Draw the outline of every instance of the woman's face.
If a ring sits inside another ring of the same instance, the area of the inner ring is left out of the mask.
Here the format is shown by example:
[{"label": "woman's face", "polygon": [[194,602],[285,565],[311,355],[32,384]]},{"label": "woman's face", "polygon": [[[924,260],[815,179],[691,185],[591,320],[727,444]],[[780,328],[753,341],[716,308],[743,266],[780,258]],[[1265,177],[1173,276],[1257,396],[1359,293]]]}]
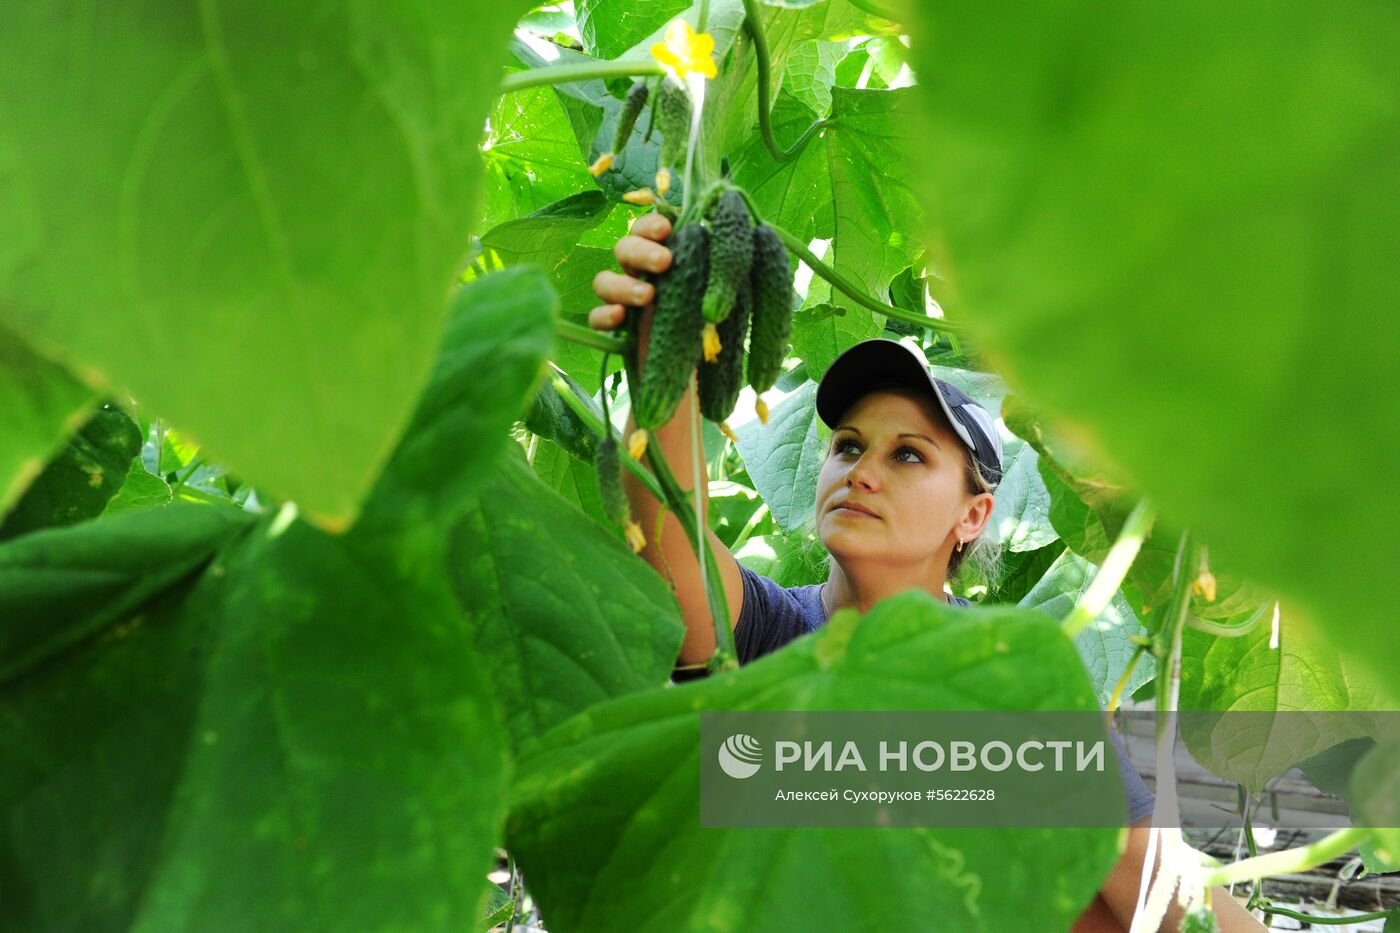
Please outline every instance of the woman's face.
[{"label": "woman's face", "polygon": [[[913,392],[892,389],[871,392],[851,406],[835,429],[818,480],[816,510],[818,534],[829,552],[841,559],[863,558],[915,565],[913,572],[923,574],[946,569],[947,559],[959,537],[967,541],[977,536],[989,518],[994,501],[990,494],[968,495],[965,490],[963,446],[933,402]],[[855,504],[866,507],[873,515],[849,508]]]}]

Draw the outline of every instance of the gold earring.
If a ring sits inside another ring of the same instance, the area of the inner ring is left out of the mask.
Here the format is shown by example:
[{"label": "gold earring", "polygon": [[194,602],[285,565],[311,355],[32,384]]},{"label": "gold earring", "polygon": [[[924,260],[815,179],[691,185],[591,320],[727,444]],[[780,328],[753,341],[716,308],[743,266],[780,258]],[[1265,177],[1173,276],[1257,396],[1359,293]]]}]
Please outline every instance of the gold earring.
[{"label": "gold earring", "polygon": [[964,548],[964,541],[961,539],[959,539],[958,544],[955,550],[957,553],[961,553]]}]

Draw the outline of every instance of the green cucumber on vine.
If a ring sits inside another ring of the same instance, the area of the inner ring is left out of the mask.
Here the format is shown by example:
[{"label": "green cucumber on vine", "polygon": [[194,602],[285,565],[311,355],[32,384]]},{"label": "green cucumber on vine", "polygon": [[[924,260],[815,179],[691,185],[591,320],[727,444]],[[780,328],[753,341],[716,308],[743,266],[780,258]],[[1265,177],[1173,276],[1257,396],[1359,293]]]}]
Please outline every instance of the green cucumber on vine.
[{"label": "green cucumber on vine", "polygon": [[638,80],[631,87],[624,103],[614,135],[612,151],[620,154],[627,146],[639,117],[647,102],[649,95],[648,87],[646,81]]},{"label": "green cucumber on vine", "polygon": [[753,258],[751,273],[753,300],[753,314],[748,363],[748,384],[760,395],[773,386],[782,371],[782,364],[786,356],[793,320],[793,286],[789,255],[780,237],[767,224],[761,223],[752,230]]},{"label": "green cucumber on vine", "polygon": [[701,412],[704,417],[716,423],[723,423],[733,411],[743,385],[745,342],[751,316],[751,290],[747,280],[742,284],[732,312],[717,326],[718,336],[721,347],[717,359],[700,364],[697,386]]},{"label": "green cucumber on vine", "polygon": [[688,93],[684,88],[669,80],[662,80],[653,108],[656,125],[662,135],[659,164],[663,168],[674,168],[681,164],[685,156],[692,115],[692,104]]},{"label": "green cucumber on vine", "polygon": [[710,243],[709,233],[701,224],[682,225],[672,234],[669,243],[673,256],[672,265],[655,279],[655,309],[646,361],[642,368],[640,384],[634,394],[633,413],[639,427],[651,431],[670,420],[701,358],[701,337],[704,326],[701,303],[707,272]]},{"label": "green cucumber on vine", "polygon": [[703,316],[708,323],[717,324],[725,320],[733,307],[741,286],[749,277],[754,253],[752,220],[744,196],[732,188],[723,192],[715,203],[709,218],[711,241],[709,272],[702,307]]}]

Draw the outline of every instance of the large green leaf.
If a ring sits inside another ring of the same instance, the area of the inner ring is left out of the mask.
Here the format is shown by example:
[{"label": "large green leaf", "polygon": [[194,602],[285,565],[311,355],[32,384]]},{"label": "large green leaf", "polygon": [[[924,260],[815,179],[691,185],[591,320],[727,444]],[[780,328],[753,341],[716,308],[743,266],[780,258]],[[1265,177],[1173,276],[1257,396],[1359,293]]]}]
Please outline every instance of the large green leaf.
[{"label": "large green leaf", "polygon": [[137,426],[127,414],[109,403],[95,412],[33,482],[11,512],[0,524],[0,539],[13,537],[40,528],[73,524],[99,515],[125,484],[128,471],[141,449],[142,439]]},{"label": "large green leaf", "polygon": [[[987,587],[984,598],[984,602],[1017,604],[1030,592],[1066,550],[1065,545],[1059,540],[1034,551],[1014,552],[1004,555],[998,579],[977,581]],[[955,589],[957,595],[967,595]]]},{"label": "large green leaf", "polygon": [[[1007,425],[1039,454],[1037,467],[1049,500],[1049,520],[1070,549],[1090,563],[1102,563],[1140,497],[1115,469],[1105,469],[1078,445],[1034,414],[1019,400],[1009,396],[1002,404]],[[1182,533],[1166,518],[1159,516],[1140,546],[1123,588],[1151,630],[1156,628],[1161,615],[1151,615],[1153,608],[1165,605],[1171,593],[1176,556]],[[1216,580],[1215,595],[1192,592],[1189,612],[1195,620],[1230,626],[1259,623],[1273,606],[1274,596],[1242,577],[1232,560],[1223,558],[1219,551],[1210,553],[1208,564]]]},{"label": "large green leaf", "polygon": [[[0,436],[0,520],[41,471],[51,455],[69,434],[82,424],[96,397],[62,368],[41,357],[7,329],[0,325],[0,411],[5,412],[5,430]],[[0,160],[0,184],[3,184],[3,164]]]},{"label": "large green leaf", "polygon": [[597,700],[664,682],[675,661],[681,634],[674,598],[657,575],[620,542],[621,537],[574,510],[533,476],[506,430],[526,409],[552,346],[555,297],[542,271],[529,266],[491,274],[466,287],[459,297],[435,371],[404,440],[384,472],[348,542],[362,560],[389,568],[431,604],[457,600],[486,657],[513,740],[523,747],[545,727]]},{"label": "large green leaf", "polygon": [[832,99],[831,88],[835,81],[835,66],[845,54],[845,43],[816,41],[797,44],[788,55],[783,78],[783,90],[790,93],[796,100],[812,110],[818,116],[824,117],[830,113]]},{"label": "large green leaf", "polygon": [[[593,462],[598,438],[561,395],[551,378],[541,385],[524,420],[526,428],[535,434],[556,444],[574,458],[589,464]],[[601,408],[593,404],[587,393],[572,377],[551,368],[551,377],[556,376],[564,381],[568,392],[602,422],[603,416]]]},{"label": "large green leaf", "polygon": [[480,643],[483,657],[492,658],[488,674],[495,684],[516,750],[530,749],[548,728],[599,701],[665,684],[676,661],[684,631],[675,597],[661,577],[622,542],[620,531],[598,524],[543,485],[517,456],[506,456],[451,530],[447,560],[456,594]]},{"label": "large green leaf", "polygon": [[[737,427],[738,447],[750,476],[778,524],[786,532],[809,531],[813,528],[817,482],[825,452],[815,408],[816,384],[810,381],[772,405],[768,425],[755,418]],[[777,391],[771,389],[767,396],[772,399]]]},{"label": "large green leaf", "polygon": [[[489,229],[502,222],[530,213],[573,193],[594,187],[579,150],[572,124],[554,88],[546,86],[511,92],[497,98],[488,116],[489,131],[481,149],[485,172],[481,229]],[[526,52],[518,41],[511,44],[518,57]],[[528,66],[536,60],[532,57],[519,63]]]},{"label": "large green leaf", "polygon": [[1375,829],[1375,834],[1371,842],[1376,863],[1392,866],[1400,864],[1400,740],[1393,736],[1389,740],[1379,743],[1359,761],[1352,775],[1350,800],[1354,807],[1357,824]]},{"label": "large green leaf", "polygon": [[504,222],[482,235],[482,244],[492,250],[506,264],[535,263],[550,271],[569,253],[583,233],[601,223],[611,211],[611,206],[602,192],[595,189],[573,194],[539,209],[524,217]]},{"label": "large green leaf", "polygon": [[827,553],[816,535],[803,536],[774,533],[750,538],[735,554],[736,559],[751,570],[774,581],[784,588],[824,583],[828,578]]},{"label": "large green leaf", "polygon": [[804,303],[804,307],[795,314],[792,329],[792,352],[807,364],[809,372],[822,375],[842,352],[865,340],[879,337],[883,330],[883,316],[874,314],[867,309],[850,303],[846,306],[838,306],[826,302]]},{"label": "large green leaf", "polygon": [[1304,603],[1339,649],[1384,674],[1400,669],[1400,642],[1372,584],[1390,573],[1396,493],[1385,488],[1349,495],[1348,487],[1400,458],[1400,433],[1383,427],[1396,404],[1394,315],[1400,301],[1395,229],[1400,226],[1400,179],[1390,155],[1400,148],[1400,8],[1348,1],[1322,7],[1192,1],[1157,8],[1044,3],[1019,13],[1013,26],[972,3],[918,7],[914,39],[928,141],[919,173],[930,181],[925,202],[937,205],[932,241],[946,247],[950,283],[937,297],[984,336],[1027,399],[1083,423],[1178,523],[1240,558],[1243,571]]},{"label": "large green leaf", "polygon": [[915,133],[913,90],[879,91],[834,88],[831,117],[823,133],[827,146],[827,160],[835,214],[834,249],[835,266],[874,294],[885,296],[890,280],[923,253],[914,235],[922,218],[922,208],[911,185],[916,174],[922,171],[924,140]]},{"label": "large green leaf", "polygon": [[125,391],[198,437],[218,460],[333,526],[346,524],[401,433],[430,365],[446,310],[445,294],[475,216],[481,165],[475,151],[511,28],[528,3],[458,4],[429,0],[390,5],[294,6],[261,2],[230,7],[145,2],[104,10],[99,23],[64,0],[6,6],[0,16],[0,56],[7,70],[0,101],[0,307],[2,320],[92,384]]},{"label": "large green leaf", "polygon": [[[735,158],[735,180],[752,192],[763,215],[803,239],[833,237],[833,265],[874,295],[886,296],[890,280],[922,255],[915,237],[923,211],[910,184],[922,161],[922,140],[915,134],[913,90],[885,91],[833,88],[830,121],[797,159],[785,164],[776,164],[756,137]],[[786,143],[801,133],[816,117],[810,109],[783,95],[775,109],[776,131]],[[859,314],[870,318],[871,312],[859,308]],[[875,316],[881,328],[883,316]]]},{"label": "large green leaf", "polygon": [[169,504],[172,499],[172,488],[162,479],[147,471],[139,458],[134,458],[131,463],[125,478],[117,495],[108,502],[103,513],[108,515],[129,511],[136,511],[159,507]]},{"label": "large green leaf", "polygon": [[597,522],[605,524],[608,520],[603,509],[596,472],[591,463],[578,460],[556,443],[541,438],[537,443],[531,467],[542,483]]},{"label": "large green leaf", "polygon": [[[1373,738],[1356,738],[1341,743],[1297,764],[1316,788],[1326,793],[1341,797],[1355,810],[1352,779],[1358,765],[1378,743]],[[1361,843],[1359,853],[1365,869],[1360,877],[1364,878],[1366,874],[1400,871],[1400,848],[1382,855],[1377,852],[1376,838]],[[1379,786],[1367,785],[1364,778],[1356,783],[1361,795],[1369,797],[1373,790],[1379,793],[1386,793],[1386,780],[1379,781]]]},{"label": "large green leaf", "polygon": [[[804,241],[832,238],[835,228],[835,218],[827,153],[821,141],[813,141],[790,163],[778,163],[770,158],[760,138],[753,138],[733,156],[733,169],[736,182],[748,191],[764,218],[788,230]],[[772,117],[775,136],[785,145],[791,145],[817,118],[815,111],[788,93],[777,95]]]},{"label": "large green leaf", "polygon": [[[883,602],[862,620],[853,612],[838,613],[822,631],[731,675],[602,704],[562,724],[543,738],[540,750],[522,762],[513,791],[507,843],[521,861],[552,930],[849,929],[898,928],[916,920],[950,930],[1064,930],[1089,902],[1115,858],[1115,831],[1087,829],[702,829],[698,823],[700,710],[1050,710],[1093,709],[1094,699],[1073,646],[1039,613],[953,609],[915,590]],[[647,885],[630,884],[641,872],[651,879]]]},{"label": "large green leaf", "polygon": [[[602,270],[621,271],[612,250],[589,246],[578,246],[553,269],[552,282],[560,297],[560,318],[586,327],[589,310],[601,304],[593,289],[593,279]],[[582,346],[571,341],[558,341],[553,358],[556,364],[590,392],[596,393],[600,386],[602,351]],[[608,373],[616,372],[624,368],[621,355],[609,354]]]},{"label": "large green leaf", "polygon": [[456,297],[435,367],[420,399],[411,424],[369,498],[358,526],[351,534],[352,545],[362,539],[372,547],[385,540],[399,540],[392,553],[381,555],[423,579],[431,579],[441,564],[418,565],[425,552],[440,556],[444,532],[463,501],[491,476],[492,465],[509,440],[508,429],[526,410],[552,347],[556,298],[543,272],[532,266],[521,266],[490,274],[464,287]]},{"label": "large green leaf", "polygon": [[236,509],[179,505],[167,509],[116,516],[73,527],[37,532],[0,545],[0,684],[135,612],[138,607],[202,567],[216,551],[252,524],[252,516]]},{"label": "large green leaf", "polygon": [[[718,78],[707,83],[706,135],[715,141],[716,161],[719,153],[734,154],[757,139],[757,80],[755,59],[750,42],[735,42],[743,20],[743,6],[736,0],[712,1],[709,30],[715,37],[717,63],[724,59]],[[809,3],[759,4],[758,8],[769,48],[773,96],[778,94],[790,53],[809,40],[825,40],[898,31],[899,26],[868,12],[869,3],[842,0]],[[737,54],[727,55],[732,43]]]},{"label": "large green leaf", "polygon": [[[1268,620],[1245,636],[1228,638],[1188,629],[1182,640],[1181,710],[1219,713],[1223,715],[1184,717],[1181,731],[1187,746],[1197,761],[1217,774],[1257,791],[1269,780],[1295,764],[1342,741],[1372,734],[1373,724],[1363,711],[1384,709],[1386,683],[1374,676],[1363,660],[1333,647],[1284,604],[1280,611],[1277,641]],[[1319,726],[1301,722],[1299,712],[1327,711]],[[1276,721],[1268,714],[1282,712]]]},{"label": "large green leaf", "polygon": [[[473,642],[451,605],[426,602],[349,556],[340,543],[283,514],[223,552],[192,590],[158,601],[64,657],[8,685],[0,709],[0,804],[7,815],[0,838],[0,889],[7,906],[0,924],[13,929],[465,929],[480,915],[481,883],[499,827],[504,762],[498,722],[479,672]],[[168,516],[174,508],[130,517]]]},{"label": "large green leaf", "polygon": [[[3,760],[26,764],[3,775],[0,798],[15,817],[4,845],[6,901],[24,905],[20,926],[113,926],[168,929],[210,924],[248,930],[335,926],[461,929],[477,922],[483,875],[500,825],[505,743],[500,713],[477,653],[477,635],[457,605],[445,572],[447,533],[470,493],[487,481],[552,344],[554,296],[542,272],[527,266],[487,276],[462,290],[414,421],[348,538],[330,539],[297,520],[290,505],[238,549],[226,549],[183,602],[174,597],[128,612],[149,591],[102,602],[82,627],[121,622],[64,664],[50,664],[15,683],[4,703]],[[161,525],[181,516],[246,520],[240,511],[173,507],[82,524],[80,530],[140,529],[147,555],[174,567],[201,554]],[[108,572],[93,600],[145,585]],[[56,593],[68,595],[81,576],[46,576]],[[98,558],[119,569],[131,555],[108,547]]]},{"label": "large green leaf", "polygon": [[[1124,673],[1136,649],[1131,636],[1145,636],[1146,632],[1122,594],[1117,592],[1102,614],[1080,632],[1075,642],[1101,706],[1106,707],[1116,685]],[[1057,621],[1063,619],[1082,597],[1099,569],[1066,549],[1018,605],[1044,612]],[[1125,685],[1123,695],[1127,696],[1154,676],[1154,662],[1149,654],[1138,661]]]},{"label": "large green leaf", "polygon": [[690,0],[670,0],[640,4],[632,0],[580,0],[577,10],[579,31],[585,50],[594,57],[609,59],[616,58],[665,24],[672,18],[690,8]]}]

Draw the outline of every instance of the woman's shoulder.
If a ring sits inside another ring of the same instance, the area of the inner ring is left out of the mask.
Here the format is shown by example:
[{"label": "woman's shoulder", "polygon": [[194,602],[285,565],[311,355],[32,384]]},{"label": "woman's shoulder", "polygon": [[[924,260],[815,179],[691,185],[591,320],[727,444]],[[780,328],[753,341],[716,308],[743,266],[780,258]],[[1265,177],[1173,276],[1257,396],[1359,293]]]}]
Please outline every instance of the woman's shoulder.
[{"label": "woman's shoulder", "polygon": [[820,596],[821,584],[813,584],[784,587],[778,582],[753,570],[739,561],[744,590],[744,601],[735,630],[736,646],[741,664],[768,653],[796,638],[815,630],[825,623],[826,619]]}]

